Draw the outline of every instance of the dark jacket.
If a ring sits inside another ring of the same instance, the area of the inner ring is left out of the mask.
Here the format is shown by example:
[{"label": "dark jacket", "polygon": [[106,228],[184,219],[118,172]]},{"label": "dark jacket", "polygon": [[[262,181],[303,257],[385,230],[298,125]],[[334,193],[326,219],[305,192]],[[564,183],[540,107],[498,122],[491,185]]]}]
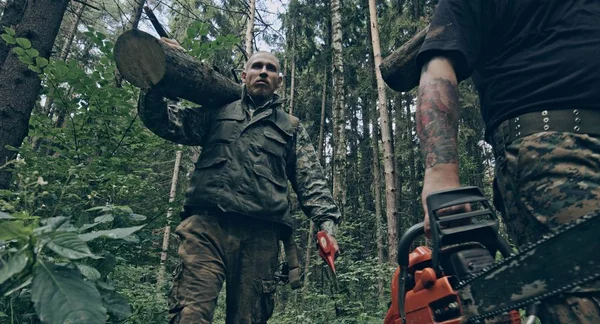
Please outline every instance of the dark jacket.
[{"label": "dark jacket", "polygon": [[242,99],[220,108],[180,108],[173,106],[168,107],[159,93],[141,93],[138,108],[140,118],[149,129],[162,138],[181,144],[202,146],[202,151],[195,168],[190,187],[186,193],[185,210],[202,209],[219,210],[225,213],[231,213],[278,222],[290,226],[292,221],[289,209],[288,194],[288,179],[297,195],[303,210],[317,225],[329,219],[339,222],[340,214],[331,195],[315,151],[306,131],[297,118],[286,113],[281,108],[281,101],[276,95],[272,101],[257,109],[251,117],[249,107],[253,102],[244,92]]}]

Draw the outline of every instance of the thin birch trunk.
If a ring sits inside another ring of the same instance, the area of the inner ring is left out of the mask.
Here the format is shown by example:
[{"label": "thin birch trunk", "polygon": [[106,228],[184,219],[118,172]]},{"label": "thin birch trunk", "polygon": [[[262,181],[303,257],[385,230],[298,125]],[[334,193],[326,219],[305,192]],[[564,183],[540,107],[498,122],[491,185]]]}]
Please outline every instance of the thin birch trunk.
[{"label": "thin birch trunk", "polygon": [[397,260],[397,242],[398,238],[397,217],[397,195],[395,176],[395,168],[393,154],[391,129],[389,123],[389,117],[385,87],[381,72],[378,68],[382,61],[377,20],[376,5],[376,0],[369,0],[369,5],[371,28],[372,44],[378,93],[378,107],[381,124],[381,128],[383,147],[384,168],[386,189],[386,215],[388,223],[388,244],[389,260]]}]

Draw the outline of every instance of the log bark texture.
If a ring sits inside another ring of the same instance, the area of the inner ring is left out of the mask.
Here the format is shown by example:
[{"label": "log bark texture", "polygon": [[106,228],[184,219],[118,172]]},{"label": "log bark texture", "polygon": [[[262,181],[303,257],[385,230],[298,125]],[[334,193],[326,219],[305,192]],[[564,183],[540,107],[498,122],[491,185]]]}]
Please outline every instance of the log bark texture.
[{"label": "log bark texture", "polygon": [[184,52],[170,47],[149,34],[138,30],[131,30],[122,34],[116,41],[114,52],[115,60],[118,68],[124,78],[135,86],[144,89],[152,88],[163,93],[165,97],[186,99],[199,105],[205,106],[218,107],[239,99],[241,95],[241,86],[217,72],[210,66],[198,61]]},{"label": "log bark texture", "polygon": [[383,60],[379,67],[383,78],[386,84],[395,91],[401,92],[405,92],[410,90],[418,85],[420,77],[420,72],[417,67],[415,59],[424,41],[429,29],[428,25],[407,42]]}]

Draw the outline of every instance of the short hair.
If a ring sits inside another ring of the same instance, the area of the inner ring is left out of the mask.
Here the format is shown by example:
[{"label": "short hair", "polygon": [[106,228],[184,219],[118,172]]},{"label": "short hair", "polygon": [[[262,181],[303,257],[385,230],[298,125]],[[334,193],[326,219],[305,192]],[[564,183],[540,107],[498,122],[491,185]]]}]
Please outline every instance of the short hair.
[{"label": "short hair", "polygon": [[279,60],[275,55],[270,52],[266,51],[260,51],[253,53],[248,59],[244,67],[244,69],[246,72],[252,62],[252,60],[255,56],[260,55],[268,55],[274,58],[275,60],[278,72],[279,72],[280,68],[280,64]]}]

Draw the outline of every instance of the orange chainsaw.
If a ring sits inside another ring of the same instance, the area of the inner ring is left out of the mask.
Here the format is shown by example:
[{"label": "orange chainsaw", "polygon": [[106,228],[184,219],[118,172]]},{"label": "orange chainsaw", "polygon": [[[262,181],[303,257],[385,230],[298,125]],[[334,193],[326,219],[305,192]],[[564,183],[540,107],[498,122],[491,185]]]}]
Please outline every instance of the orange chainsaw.
[{"label": "orange chainsaw", "polygon": [[[491,318],[493,323],[522,323],[518,309],[537,304],[542,300],[574,288],[581,284],[600,277],[600,262],[595,262],[600,245],[597,234],[600,229],[600,213],[587,215],[574,222],[560,227],[537,242],[523,247],[519,252],[514,252],[509,245],[498,233],[499,222],[488,201],[477,186],[435,192],[426,199],[431,225],[432,247],[418,246],[409,254],[411,246],[415,240],[424,234],[424,223],[416,224],[407,230],[399,241],[398,250],[398,266],[392,281],[392,301],[384,322],[386,324],[434,324],[482,323]],[[470,211],[444,216],[439,215],[449,208],[468,204]],[[495,262],[497,252],[502,255],[502,260]],[[528,323],[536,316],[531,314]],[[580,249],[581,245],[590,248]]]}]

